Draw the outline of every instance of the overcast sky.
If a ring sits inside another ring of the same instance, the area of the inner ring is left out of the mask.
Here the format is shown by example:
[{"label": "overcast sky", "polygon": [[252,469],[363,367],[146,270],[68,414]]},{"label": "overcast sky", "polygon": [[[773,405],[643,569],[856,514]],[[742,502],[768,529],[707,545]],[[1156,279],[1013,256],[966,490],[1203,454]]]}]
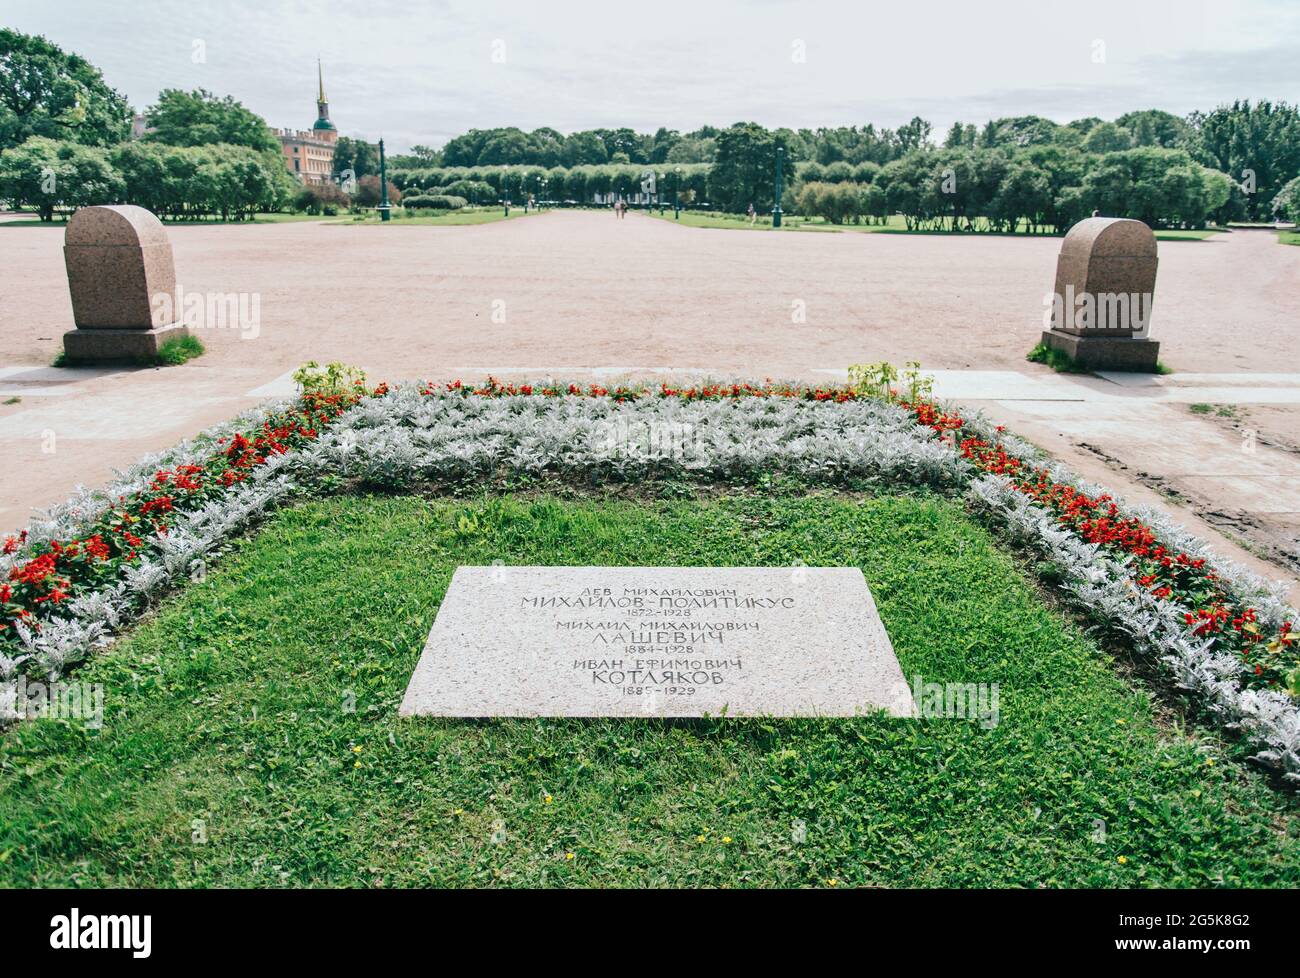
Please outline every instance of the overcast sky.
[{"label": "overcast sky", "polygon": [[1033,0],[892,0],[888,2],[661,0],[645,3],[358,0],[349,3],[146,0],[0,0],[0,24],[44,36],[90,59],[139,110],[153,102],[161,88],[201,88],[234,96],[278,127],[306,128],[315,119],[316,57],[322,58],[332,115],[341,133],[373,140],[382,135],[396,152],[418,142],[436,146],[471,127],[550,125],[562,131],[627,125],[641,131],[753,120],[769,126],[896,125],[919,113],[941,134],[953,120],[976,122],[1003,115],[1041,114],[1062,122],[1091,114],[1110,119],[1130,109],[1155,107],[1181,114],[1242,97],[1300,102],[1300,2],[1290,0],[1085,0],[1073,4]]}]

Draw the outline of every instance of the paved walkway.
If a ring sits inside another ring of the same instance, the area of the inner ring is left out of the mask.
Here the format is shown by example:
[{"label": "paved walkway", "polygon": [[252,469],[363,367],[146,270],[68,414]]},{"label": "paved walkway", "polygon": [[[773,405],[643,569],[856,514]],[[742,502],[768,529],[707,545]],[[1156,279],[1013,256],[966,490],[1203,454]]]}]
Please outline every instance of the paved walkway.
[{"label": "paved walkway", "polygon": [[1022,375],[974,371],[960,373],[938,372],[936,386],[941,393],[980,408],[1063,459],[1089,479],[1166,510],[1199,535],[1232,543],[1230,554],[1271,578],[1283,577],[1290,582],[1293,600],[1300,601],[1300,448],[1292,426],[1300,413],[1300,374],[1185,373],[1165,376],[1110,374],[1100,376]]},{"label": "paved walkway", "polygon": [[[1300,402],[1300,251],[1266,232],[1234,232],[1203,242],[1162,242],[1153,332],[1175,374],[1159,378],[1059,376],[1022,359],[1037,338],[1060,239],[873,234],[771,233],[686,228],[637,215],[622,223],[600,212],[548,213],[497,224],[457,228],[294,224],[169,228],[185,290],[256,293],[262,314],[256,331],[203,330],[209,353],[182,368],[158,370],[55,370],[46,367],[71,319],[58,228],[0,228],[6,297],[0,305],[0,528],[22,525],[31,509],[59,501],[78,483],[102,484],[113,470],[273,394],[292,390],[287,375],[305,359],[342,359],[368,368],[372,378],[522,376],[660,377],[684,373],[831,381],[851,362],[916,359],[937,376],[939,392],[985,408],[1095,480],[1167,507],[1199,533],[1219,536],[1220,549],[1274,576],[1297,570],[1296,435]],[[1192,413],[1192,404],[1220,405],[1208,414]]]}]

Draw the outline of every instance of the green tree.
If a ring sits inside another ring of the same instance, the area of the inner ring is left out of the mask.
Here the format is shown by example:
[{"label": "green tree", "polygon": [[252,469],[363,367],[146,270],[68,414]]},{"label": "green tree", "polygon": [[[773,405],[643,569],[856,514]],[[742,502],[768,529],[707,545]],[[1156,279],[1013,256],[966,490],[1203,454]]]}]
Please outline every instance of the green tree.
[{"label": "green tree", "polygon": [[1101,154],[1116,152],[1129,149],[1134,145],[1132,135],[1128,130],[1110,122],[1103,122],[1091,128],[1083,141],[1083,148],[1086,152]]},{"label": "green tree", "polygon": [[643,163],[647,161],[643,139],[634,130],[625,127],[613,130],[597,130],[603,141],[610,160],[613,161],[618,154],[624,154],[626,161],[632,163]]},{"label": "green tree", "polygon": [[887,223],[889,211],[888,206],[888,196],[884,188],[877,183],[861,186],[861,197],[859,207],[861,214],[870,221],[883,225]]},{"label": "green tree", "polygon": [[547,182],[545,194],[547,199],[561,201],[567,199],[570,195],[568,180],[569,171],[559,166],[554,166],[547,171],[546,178]]},{"label": "green tree", "polygon": [[1129,131],[1132,135],[1134,146],[1155,146],[1165,148],[1184,148],[1191,133],[1189,126],[1182,118],[1162,110],[1150,109],[1125,113],[1115,120],[1116,125]]},{"label": "green tree", "polygon": [[349,171],[356,181],[365,176],[378,173],[379,169],[378,146],[362,140],[341,136],[337,139],[333,161],[332,176],[336,182],[342,179],[344,174]]},{"label": "green tree", "polygon": [[528,137],[520,130],[515,127],[498,131],[485,142],[475,162],[481,166],[522,164],[528,161],[530,147]]},{"label": "green tree", "polygon": [[177,151],[172,147],[135,140],[119,144],[110,151],[111,165],[123,181],[123,196],[125,201],[145,208],[156,214],[165,214],[174,202],[173,189],[169,184],[168,155]]},{"label": "green tree", "polygon": [[774,205],[775,160],[777,147],[785,145],[780,137],[755,123],[737,123],[719,134],[717,138],[717,155],[708,175],[708,193],[712,204],[725,211],[743,213],[751,203],[760,212],[769,212]]},{"label": "green tree", "polygon": [[659,164],[667,162],[671,151],[681,140],[681,135],[677,131],[661,127],[656,132],[653,137],[649,158],[649,162]]},{"label": "green tree", "polygon": [[977,135],[977,128],[972,124],[964,124],[960,122],[954,122],[946,135],[944,143],[944,148],[972,148],[976,145]]},{"label": "green tree", "polygon": [[1098,117],[1086,117],[1081,119],[1075,120],[1070,122],[1067,127],[1077,133],[1080,137],[1084,137],[1097,125],[1101,124],[1104,121]]},{"label": "green tree", "polygon": [[710,163],[714,160],[716,153],[716,140],[710,137],[700,138],[685,137],[675,142],[667,154],[667,162],[672,164],[699,163]]},{"label": "green tree", "polygon": [[595,132],[586,131],[573,133],[565,139],[563,146],[563,161],[567,166],[598,165],[608,162],[609,156],[603,139]]},{"label": "green tree", "polygon": [[895,133],[895,141],[902,152],[908,152],[928,146],[932,130],[932,125],[918,116],[898,128]]},{"label": "green tree", "polygon": [[856,126],[832,128],[823,127],[813,131],[806,131],[802,138],[805,144],[812,148],[807,157],[824,166],[839,161],[853,163],[869,160],[882,163],[894,158],[896,151],[892,134],[887,131],[878,135],[873,126],[869,125],[860,129]]},{"label": "green tree", "polygon": [[1203,163],[1226,173],[1234,180],[1239,180],[1245,192],[1244,215],[1253,220],[1268,220],[1272,212],[1272,203],[1285,184],[1300,172],[1300,112],[1296,107],[1283,103],[1238,101],[1203,116],[1194,113],[1190,120],[1195,133],[1190,142],[1194,154]]},{"label": "green tree", "polygon": [[107,146],[126,138],[130,131],[131,111],[124,98],[105,83],[100,70],[78,55],[67,53],[43,37],[28,35],[6,28],[0,28],[0,150],[17,146],[34,135],[97,146]]},{"label": "green tree", "polygon": [[411,147],[410,156],[424,165],[436,165],[443,162],[442,153],[425,145],[417,144]]},{"label": "green tree", "polygon": [[121,199],[123,183],[110,164],[106,150],[69,141],[57,141],[35,135],[17,147],[0,154],[0,198],[15,206],[35,207],[42,221],[51,221],[57,207],[70,211],[83,206],[116,203]]},{"label": "green tree", "polygon": [[221,143],[248,147],[255,150],[279,152],[279,142],[262,118],[246,108],[231,96],[219,97],[203,89],[187,92],[177,89],[165,89],[160,93],[158,102],[146,111],[146,121],[151,130],[144,135],[147,140],[175,146],[195,146]]},{"label": "green tree", "polygon": [[825,180],[825,168],[814,160],[798,162],[793,175],[795,180],[805,182],[821,182]]},{"label": "green tree", "polygon": [[226,154],[214,154],[199,167],[198,179],[207,190],[208,198],[205,203],[210,212],[217,214],[224,220],[248,218],[273,195],[271,178],[254,154]]},{"label": "green tree", "polygon": [[852,181],[854,173],[853,167],[847,161],[839,160],[825,166],[823,179],[829,183],[840,183]]},{"label": "green tree", "polygon": [[892,161],[883,167],[876,181],[886,191],[889,210],[903,215],[906,226],[910,229],[917,229],[936,219],[943,205],[940,196],[941,178],[935,165],[936,159],[931,151],[918,150]]},{"label": "green tree", "polygon": [[443,163],[447,166],[473,166],[478,163],[478,158],[484,144],[495,132],[488,130],[471,129],[467,132],[448,141],[441,153]]},{"label": "green tree", "polygon": [[1043,223],[1057,233],[1062,233],[1082,216],[1083,202],[1081,184],[1090,158],[1074,148],[1059,145],[1031,147],[1016,155],[1018,161],[1023,160],[1044,172],[1048,180],[1051,204],[1043,216]]},{"label": "green tree", "polygon": [[1274,214],[1279,215],[1285,220],[1295,223],[1300,223],[1300,175],[1286,184],[1273,200],[1272,207]]},{"label": "green tree", "polygon": [[549,126],[534,130],[528,137],[528,151],[524,162],[534,165],[550,168],[562,163],[564,138],[562,134]]},{"label": "green tree", "polygon": [[991,121],[985,128],[978,142],[982,148],[1018,148],[1037,145],[1049,145],[1061,142],[1064,137],[1062,131],[1066,128],[1051,120],[1038,116],[1024,116],[1003,118]]},{"label": "green tree", "polygon": [[1208,215],[1222,205],[1224,185],[1221,179],[1206,176],[1205,169],[1197,164],[1186,151],[1146,147],[1105,154],[1083,179],[1083,195],[1087,204],[1108,216],[1136,218],[1152,226],[1202,226]]},{"label": "green tree", "polygon": [[122,200],[145,207],[162,217],[181,219],[215,215],[227,220],[242,220],[259,211],[273,211],[289,205],[302,188],[287,172],[280,155],[229,144],[177,146],[137,141],[116,146],[110,153],[112,165],[123,181]]}]

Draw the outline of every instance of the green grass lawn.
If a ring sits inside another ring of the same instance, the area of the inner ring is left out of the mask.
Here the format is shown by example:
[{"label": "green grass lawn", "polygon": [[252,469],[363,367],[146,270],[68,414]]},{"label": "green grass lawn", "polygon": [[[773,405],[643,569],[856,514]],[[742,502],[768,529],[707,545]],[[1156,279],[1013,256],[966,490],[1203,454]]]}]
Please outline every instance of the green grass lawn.
[{"label": "green grass lawn", "polygon": [[[679,219],[674,217],[673,209],[669,208],[661,215],[656,209],[648,212],[653,217],[665,219],[687,226],[696,227],[773,231],[771,214],[760,215],[752,224],[747,216],[728,214],[717,212],[697,212],[682,210]],[[811,221],[800,217],[783,215],[782,229],[798,229]],[[647,213],[640,211],[636,213]]]},{"label": "green grass lawn", "polygon": [[[266,224],[311,221],[328,221],[337,219],[332,217],[302,213],[276,213],[257,213],[252,220],[234,221],[224,221],[218,218],[197,218],[181,220],[164,219],[165,226],[216,225],[246,226],[250,224]],[[0,227],[45,227],[66,228],[68,215],[57,215],[52,222],[42,222],[34,215],[29,218],[21,218],[0,221]]]},{"label": "green grass lawn", "polygon": [[[335,498],[284,511],[120,643],[74,675],[106,686],[106,725],[98,732],[51,720],[23,724],[0,737],[0,885],[146,886],[467,885],[699,886],[1294,885],[1300,882],[1297,803],[1236,763],[1215,760],[1222,746],[1164,719],[1097,646],[1044,603],[1016,566],[953,502],[930,496],[871,498],[726,495],[708,500]],[[1001,724],[992,729],[959,719],[697,720],[451,720],[398,718],[396,709],[455,566],[495,561],[544,564],[861,565],[909,679],[1000,683]]]},{"label": "green grass lawn", "polygon": [[[700,212],[681,210],[680,219],[674,219],[673,209],[669,206],[662,215],[656,210],[635,210],[631,213],[644,214],[692,227],[756,230],[773,230],[771,214],[760,215],[752,225],[746,215],[737,215],[718,212]],[[797,215],[783,215],[781,230],[802,230],[831,232],[846,231],[879,231],[891,228],[903,229],[905,225],[900,215],[889,216],[887,225],[834,225],[821,218],[810,218]]]},{"label": "green grass lawn", "polygon": [[427,225],[446,226],[476,225],[531,216],[542,212],[531,210],[526,216],[524,208],[512,206],[508,219],[502,207],[482,208],[467,208],[458,211],[442,212],[417,212],[416,216],[409,216],[399,208],[394,209],[390,222],[382,222],[376,214],[367,214],[363,216],[347,216],[339,219],[334,223],[350,225],[362,224],[369,225],[386,224],[390,226],[423,226]]},{"label": "green grass lawn", "polygon": [[[885,224],[833,224],[821,218],[811,218],[794,215],[783,215],[781,230],[813,231],[834,233],[841,232],[915,234],[935,234],[959,236],[980,236],[992,233],[996,236],[1041,237],[1045,235],[1031,235],[1027,232],[979,232],[909,229],[901,215],[889,215]],[[710,212],[694,212],[682,211],[678,224],[694,227],[773,231],[771,215],[760,216],[752,225],[747,216]],[[1156,240],[1204,240],[1218,233],[1224,229],[1213,228],[1197,230],[1154,230]],[[675,220],[671,208],[662,215],[662,219]],[[658,211],[650,211],[651,216],[660,218]]]},{"label": "green grass lawn", "polygon": [[1284,244],[1295,245],[1300,245],[1300,231],[1296,230],[1284,230],[1278,232],[1279,241]]},{"label": "green grass lawn", "polygon": [[1224,228],[1207,228],[1194,230],[1176,229],[1158,229],[1154,231],[1155,238],[1160,241],[1190,240],[1195,241],[1207,240],[1220,233],[1226,233]]},{"label": "green grass lawn", "polygon": [[[250,224],[261,224],[311,221],[350,225],[362,224],[373,225],[384,223],[395,226],[430,225],[456,226],[488,223],[506,219],[501,208],[472,208],[451,212],[425,212],[410,217],[399,207],[394,209],[391,222],[381,222],[376,212],[368,211],[361,214],[313,215],[302,213],[260,213],[251,221],[222,221],[218,219],[199,219],[178,221],[164,220],[165,226],[216,225],[246,226]],[[66,228],[66,220],[59,216],[52,222],[42,222],[34,216],[29,219],[25,218],[0,221],[0,227],[29,227]],[[525,216],[522,207],[511,207],[510,219]]]}]

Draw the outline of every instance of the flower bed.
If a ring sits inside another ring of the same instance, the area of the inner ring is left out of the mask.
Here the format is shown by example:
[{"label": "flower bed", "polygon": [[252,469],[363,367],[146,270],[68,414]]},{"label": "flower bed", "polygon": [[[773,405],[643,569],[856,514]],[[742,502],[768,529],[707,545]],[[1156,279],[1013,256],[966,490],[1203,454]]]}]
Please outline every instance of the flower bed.
[{"label": "flower bed", "polygon": [[379,385],[369,396],[275,410],[242,428],[207,439],[207,452],[189,452],[137,480],[116,504],[102,504],[76,533],[51,534],[48,523],[13,544],[23,558],[5,565],[11,628],[0,637],[0,678],[9,678],[21,662],[52,676],[93,649],[194,562],[294,489],[310,490],[345,480],[395,491],[516,474],[550,474],[588,482],[675,478],[705,481],[757,479],[780,472],[820,484],[922,486],[966,494],[973,508],[1057,568],[1052,582],[1080,612],[1168,673],[1205,713],[1242,732],[1260,761],[1300,785],[1300,713],[1295,702],[1298,656],[1295,613],[1265,582],[1222,560],[1157,513],[1131,508],[1098,487],[1088,486],[1028,444],[977,416],[967,417],[915,393],[764,383],[641,388],[567,384],[509,385],[490,380],[483,385]]},{"label": "flower bed", "polygon": [[479,479],[503,473],[556,474],[585,482],[659,477],[697,479],[751,478],[778,471],[841,484],[856,479],[959,489],[968,479],[968,465],[897,406],[839,389],[763,387],[627,390],[548,388],[470,387],[454,384],[439,388],[405,386],[361,403],[296,461],[303,475],[336,476],[384,488],[405,489],[420,483]]},{"label": "flower bed", "polygon": [[[358,400],[360,395],[307,393],[291,404],[274,406],[210,434],[194,450],[184,446],[165,459],[143,461],[128,480],[99,495],[85,494],[41,525],[6,538],[0,548],[4,561],[0,583],[0,678],[8,679],[22,662],[31,658],[43,674],[54,676],[79,655],[50,641],[106,593],[119,591],[123,581],[136,580],[155,555],[176,552],[176,541],[167,538],[179,529],[183,538],[197,517],[224,508],[239,509],[241,483],[261,487],[274,467],[267,464],[305,446]],[[126,609],[122,600],[111,616],[115,623]]]},{"label": "flower bed", "polygon": [[1233,652],[1241,658],[1244,683],[1253,687],[1284,691],[1292,698],[1300,698],[1300,625],[1275,604],[1267,621],[1251,603],[1252,596],[1239,594],[1215,569],[1207,556],[1189,554],[1175,541],[1164,541],[1156,528],[1137,515],[1122,511],[1120,502],[1108,492],[1086,491],[1069,478],[1057,478],[1051,467],[1032,455],[1020,456],[1000,439],[988,439],[967,431],[965,422],[956,414],[939,415],[933,402],[899,402],[913,412],[917,422],[954,441],[962,457],[972,462],[979,471],[1006,478],[1011,486],[1048,512],[1058,524],[1123,561],[1136,586],[1178,607],[1190,634],[1198,638],[1213,636],[1219,649]]}]

